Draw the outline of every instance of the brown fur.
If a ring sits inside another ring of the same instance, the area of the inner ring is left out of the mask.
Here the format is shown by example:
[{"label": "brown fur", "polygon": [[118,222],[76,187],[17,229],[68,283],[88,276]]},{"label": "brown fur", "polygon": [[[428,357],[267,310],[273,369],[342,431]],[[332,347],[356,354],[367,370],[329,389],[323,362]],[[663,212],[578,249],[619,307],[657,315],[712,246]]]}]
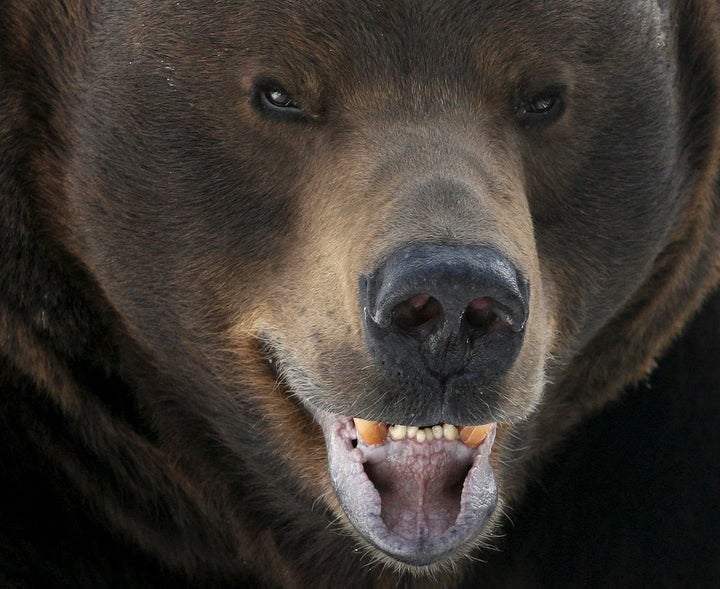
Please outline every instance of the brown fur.
[{"label": "brown fur", "polygon": [[[517,557],[504,513],[523,512],[525,492],[553,466],[565,440],[652,372],[707,300],[720,284],[720,86],[720,11],[713,0],[679,0],[665,4],[589,2],[570,18],[553,3],[407,2],[178,3],[137,1],[129,9],[96,0],[17,1],[0,6],[0,384],[5,504],[19,507],[0,520],[0,581],[9,587],[86,586],[448,587],[481,581],[492,587],[541,587],[495,557],[485,566],[462,556],[490,558],[480,548],[506,546],[509,561]],[[392,383],[377,367],[366,345],[358,283],[398,249],[410,243],[491,245],[504,253],[531,285],[530,312],[521,353],[506,374],[485,388],[487,412],[475,420],[500,422],[491,460],[500,489],[500,504],[482,538],[436,568],[412,570],[373,550],[349,524],[328,477],[325,441],[306,404],[344,415],[383,420]],[[515,119],[518,102],[558,78],[571,98],[561,118],[546,130],[522,129]],[[307,113],[301,124],[260,113],[254,92],[259,79],[283,82]],[[55,527],[70,530],[58,547]],[[46,505],[34,521],[31,505]]]}]

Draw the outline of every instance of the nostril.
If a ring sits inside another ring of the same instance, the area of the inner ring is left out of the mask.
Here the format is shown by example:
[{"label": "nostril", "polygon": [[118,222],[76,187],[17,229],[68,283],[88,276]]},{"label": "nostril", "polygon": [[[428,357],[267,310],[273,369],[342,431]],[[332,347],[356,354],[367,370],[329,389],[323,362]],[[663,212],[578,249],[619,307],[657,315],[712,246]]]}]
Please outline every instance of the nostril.
[{"label": "nostril", "polygon": [[463,317],[463,321],[470,332],[477,336],[483,335],[509,327],[507,319],[508,315],[499,302],[490,297],[481,297],[471,301],[466,308]]},{"label": "nostril", "polygon": [[417,332],[436,324],[443,314],[443,308],[440,302],[436,299],[426,294],[418,294],[402,302],[396,306],[393,312],[393,322],[400,330],[408,332]]}]

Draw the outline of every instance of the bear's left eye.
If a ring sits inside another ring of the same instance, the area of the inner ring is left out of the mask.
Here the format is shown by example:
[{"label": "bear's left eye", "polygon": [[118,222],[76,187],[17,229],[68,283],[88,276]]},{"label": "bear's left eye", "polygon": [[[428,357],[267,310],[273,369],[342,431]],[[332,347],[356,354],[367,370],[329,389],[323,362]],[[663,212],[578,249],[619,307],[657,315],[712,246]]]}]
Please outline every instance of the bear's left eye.
[{"label": "bear's left eye", "polygon": [[564,101],[561,94],[557,92],[549,92],[545,94],[538,95],[529,100],[522,102],[519,108],[519,118],[521,123],[526,127],[538,127],[548,125],[558,120],[564,111]]}]

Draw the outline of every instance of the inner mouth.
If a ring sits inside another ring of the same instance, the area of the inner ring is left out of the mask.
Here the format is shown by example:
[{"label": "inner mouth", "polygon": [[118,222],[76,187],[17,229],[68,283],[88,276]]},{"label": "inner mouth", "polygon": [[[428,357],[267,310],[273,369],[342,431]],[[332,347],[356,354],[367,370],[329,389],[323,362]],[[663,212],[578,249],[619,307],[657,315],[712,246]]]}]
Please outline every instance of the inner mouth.
[{"label": "inner mouth", "polygon": [[385,423],[341,416],[315,410],[315,415],[325,434],[331,478],[338,498],[351,523],[366,541],[394,559],[414,566],[427,566],[458,555],[472,546],[472,541],[479,536],[493,512],[497,501],[497,492],[489,457],[496,431],[496,424],[463,427],[447,424],[419,427]]}]

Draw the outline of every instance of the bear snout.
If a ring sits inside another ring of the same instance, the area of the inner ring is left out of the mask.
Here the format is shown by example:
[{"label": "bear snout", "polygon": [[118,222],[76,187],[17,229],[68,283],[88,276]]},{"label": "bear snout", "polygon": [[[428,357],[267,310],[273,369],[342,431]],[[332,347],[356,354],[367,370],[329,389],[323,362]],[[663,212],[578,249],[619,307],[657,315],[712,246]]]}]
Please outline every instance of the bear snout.
[{"label": "bear snout", "polygon": [[[389,256],[374,273],[360,280],[360,294],[367,348],[378,369],[388,377],[424,383],[428,390],[442,390],[456,382],[474,382],[474,387],[495,381],[504,375],[513,364],[522,346],[529,312],[529,285],[509,258],[491,246],[453,245],[437,245],[425,243],[412,243],[401,248]],[[466,387],[460,395],[454,394],[454,402],[461,407]]]}]

